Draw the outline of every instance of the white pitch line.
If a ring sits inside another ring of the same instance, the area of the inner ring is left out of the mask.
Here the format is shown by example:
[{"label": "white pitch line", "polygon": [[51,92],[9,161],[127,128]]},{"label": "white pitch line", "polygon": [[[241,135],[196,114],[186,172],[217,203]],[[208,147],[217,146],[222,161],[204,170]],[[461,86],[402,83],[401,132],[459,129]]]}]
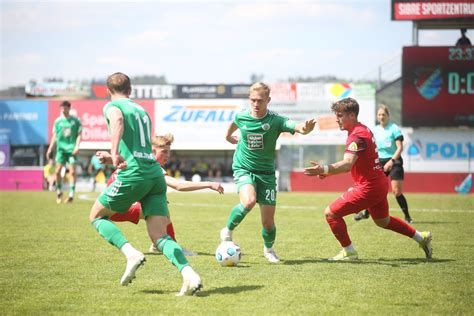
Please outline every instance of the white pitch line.
[{"label": "white pitch line", "polygon": [[[425,208],[421,209],[412,209],[411,207],[410,212],[417,212],[440,213],[474,213],[474,209],[461,210],[439,209],[429,209]],[[201,207],[216,207],[216,206],[220,207],[231,208],[233,205],[230,204],[228,205],[204,203],[190,203],[174,202],[170,205],[182,206]],[[317,206],[313,206],[315,205],[310,206],[290,205],[277,205],[277,208],[282,209],[289,209],[312,210],[323,210],[327,205]],[[87,194],[80,194],[79,199],[91,201],[95,201],[96,197],[92,197]],[[401,211],[398,209],[392,209],[391,207],[390,212]]]}]

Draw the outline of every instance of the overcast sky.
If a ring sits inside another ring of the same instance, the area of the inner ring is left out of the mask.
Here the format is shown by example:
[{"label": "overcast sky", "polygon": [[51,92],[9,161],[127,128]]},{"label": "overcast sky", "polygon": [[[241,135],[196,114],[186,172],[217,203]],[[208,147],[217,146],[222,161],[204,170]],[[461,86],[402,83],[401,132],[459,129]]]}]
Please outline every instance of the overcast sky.
[{"label": "overcast sky", "polygon": [[[412,37],[411,22],[395,22],[390,19],[390,0],[257,1],[106,1],[44,1],[0,0],[1,10],[1,88],[24,84],[32,79],[41,81],[44,77],[61,77],[65,79],[103,79],[112,72],[121,71],[133,76],[149,74],[165,76],[169,83],[249,83],[251,74],[264,74],[264,81],[273,82],[297,76],[311,76],[332,75],[349,79],[375,78],[378,66],[384,64],[383,71],[388,75],[400,74],[399,63],[402,47],[411,45]],[[461,32],[454,31],[420,31],[420,45],[454,45]],[[472,29],[467,35],[472,39],[474,35]]]}]

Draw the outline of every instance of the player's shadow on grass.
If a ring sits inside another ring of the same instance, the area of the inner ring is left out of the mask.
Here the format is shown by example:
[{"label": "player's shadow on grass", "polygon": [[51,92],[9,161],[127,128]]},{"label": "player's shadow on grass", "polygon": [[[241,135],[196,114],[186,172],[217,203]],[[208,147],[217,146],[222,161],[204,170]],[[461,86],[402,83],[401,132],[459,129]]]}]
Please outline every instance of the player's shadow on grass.
[{"label": "player's shadow on grass", "polygon": [[209,256],[214,257],[215,255],[215,254],[203,252],[196,252],[198,256]]},{"label": "player's shadow on grass", "polygon": [[328,258],[303,258],[305,259],[287,260],[281,260],[281,263],[284,265],[298,265],[316,263],[326,263],[330,262],[326,259]]},{"label": "player's shadow on grass", "polygon": [[441,224],[443,225],[448,224],[459,224],[459,222],[457,221],[417,221],[413,224],[417,225],[420,224],[428,224],[432,225]]},{"label": "player's shadow on grass", "polygon": [[285,265],[298,265],[315,263],[330,264],[354,264],[358,265],[363,264],[369,264],[386,265],[394,267],[398,267],[402,266],[422,264],[433,264],[449,262],[456,261],[452,259],[439,259],[435,258],[431,259],[421,258],[404,258],[388,259],[384,258],[374,259],[361,259],[354,261],[344,261],[342,262],[330,261],[326,258],[304,258],[306,259],[290,260],[286,260],[281,262]]},{"label": "player's shadow on grass", "polygon": [[143,290],[139,292],[142,292],[140,293],[151,294],[155,294],[160,295],[165,293],[164,291],[158,290]]},{"label": "player's shadow on grass", "polygon": [[264,287],[263,285],[245,285],[241,286],[228,286],[217,288],[216,288],[209,290],[204,290],[195,294],[198,296],[203,297],[208,296],[214,294],[234,294],[242,292],[255,291],[260,289]]},{"label": "player's shadow on grass", "polygon": [[423,264],[434,264],[450,262],[456,261],[453,259],[442,259],[434,258],[430,259],[422,258],[396,258],[392,259],[382,258],[375,259],[361,260],[359,261],[368,264],[387,265],[393,267],[397,267],[414,265]]},{"label": "player's shadow on grass", "polygon": [[[202,252],[196,252],[197,256],[209,256],[214,257],[215,255],[210,253]],[[146,256],[147,255],[155,256],[160,255],[161,257],[162,253],[160,252],[145,252]],[[195,256],[190,256],[193,257]]]}]

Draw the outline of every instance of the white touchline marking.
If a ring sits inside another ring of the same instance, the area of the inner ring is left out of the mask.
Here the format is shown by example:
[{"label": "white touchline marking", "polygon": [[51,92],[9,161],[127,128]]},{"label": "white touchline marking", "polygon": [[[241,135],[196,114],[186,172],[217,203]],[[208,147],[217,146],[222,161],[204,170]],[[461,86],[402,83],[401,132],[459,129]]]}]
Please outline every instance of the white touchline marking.
[{"label": "white touchline marking", "polygon": [[[440,213],[474,213],[474,209],[461,210],[441,209],[433,209],[421,208],[423,209],[410,208],[410,212],[417,212]],[[224,204],[196,203],[191,203],[173,202],[169,205],[183,206],[210,207],[231,208],[234,204],[230,204],[226,205]],[[314,206],[288,205],[284,205],[278,204],[276,209],[290,209],[313,210],[323,210],[328,205]],[[80,194],[78,199],[93,201],[97,198],[93,196],[89,196],[89,194]],[[390,212],[402,211],[396,208],[394,209],[390,209]]]}]

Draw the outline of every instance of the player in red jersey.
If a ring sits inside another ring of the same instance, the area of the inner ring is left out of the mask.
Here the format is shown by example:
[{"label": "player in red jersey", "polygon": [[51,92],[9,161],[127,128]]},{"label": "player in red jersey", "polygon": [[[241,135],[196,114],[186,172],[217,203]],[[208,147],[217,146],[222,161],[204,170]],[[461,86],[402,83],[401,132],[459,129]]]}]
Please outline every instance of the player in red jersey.
[{"label": "player in red jersey", "polygon": [[[163,171],[167,186],[179,191],[194,191],[209,188],[223,195],[224,190],[220,183],[216,182],[202,182],[180,181],[168,175],[164,169]],[[170,133],[162,136],[156,136],[152,142],[152,149],[157,161],[159,162],[161,166],[164,166],[169,159],[171,151],[171,145],[175,139]],[[142,211],[140,202],[136,202],[130,207],[126,213],[116,213],[109,218],[110,221],[121,222],[128,221],[138,225],[139,220],[144,218]],[[109,161],[110,153],[103,151],[98,151],[96,154],[102,164]],[[172,239],[176,241],[173,225],[170,218],[167,227],[167,233]],[[116,180],[117,171],[115,171],[108,180],[107,185],[108,186]],[[197,254],[184,248],[182,248],[183,252],[186,256],[193,256]],[[159,252],[153,242],[148,252]]]},{"label": "player in red jersey", "polygon": [[367,209],[375,223],[380,227],[391,230],[411,238],[418,242],[428,259],[432,257],[431,232],[419,232],[407,223],[400,219],[389,215],[389,208],[387,199],[388,183],[378,156],[376,145],[371,130],[358,121],[359,106],[356,100],[351,98],[346,98],[334,103],[331,108],[335,114],[337,122],[341,130],[348,130],[348,136],[343,160],[328,165],[324,165],[317,162],[311,162],[312,166],[305,168],[305,174],[309,176],[319,176],[320,180],[328,176],[351,171],[352,178],[355,184],[340,197],[330,204],[325,210],[326,219],[333,233],[343,248],[338,255],[328,259],[332,261],[351,260],[358,260],[358,254],[349,237],[346,224],[343,217]]}]

